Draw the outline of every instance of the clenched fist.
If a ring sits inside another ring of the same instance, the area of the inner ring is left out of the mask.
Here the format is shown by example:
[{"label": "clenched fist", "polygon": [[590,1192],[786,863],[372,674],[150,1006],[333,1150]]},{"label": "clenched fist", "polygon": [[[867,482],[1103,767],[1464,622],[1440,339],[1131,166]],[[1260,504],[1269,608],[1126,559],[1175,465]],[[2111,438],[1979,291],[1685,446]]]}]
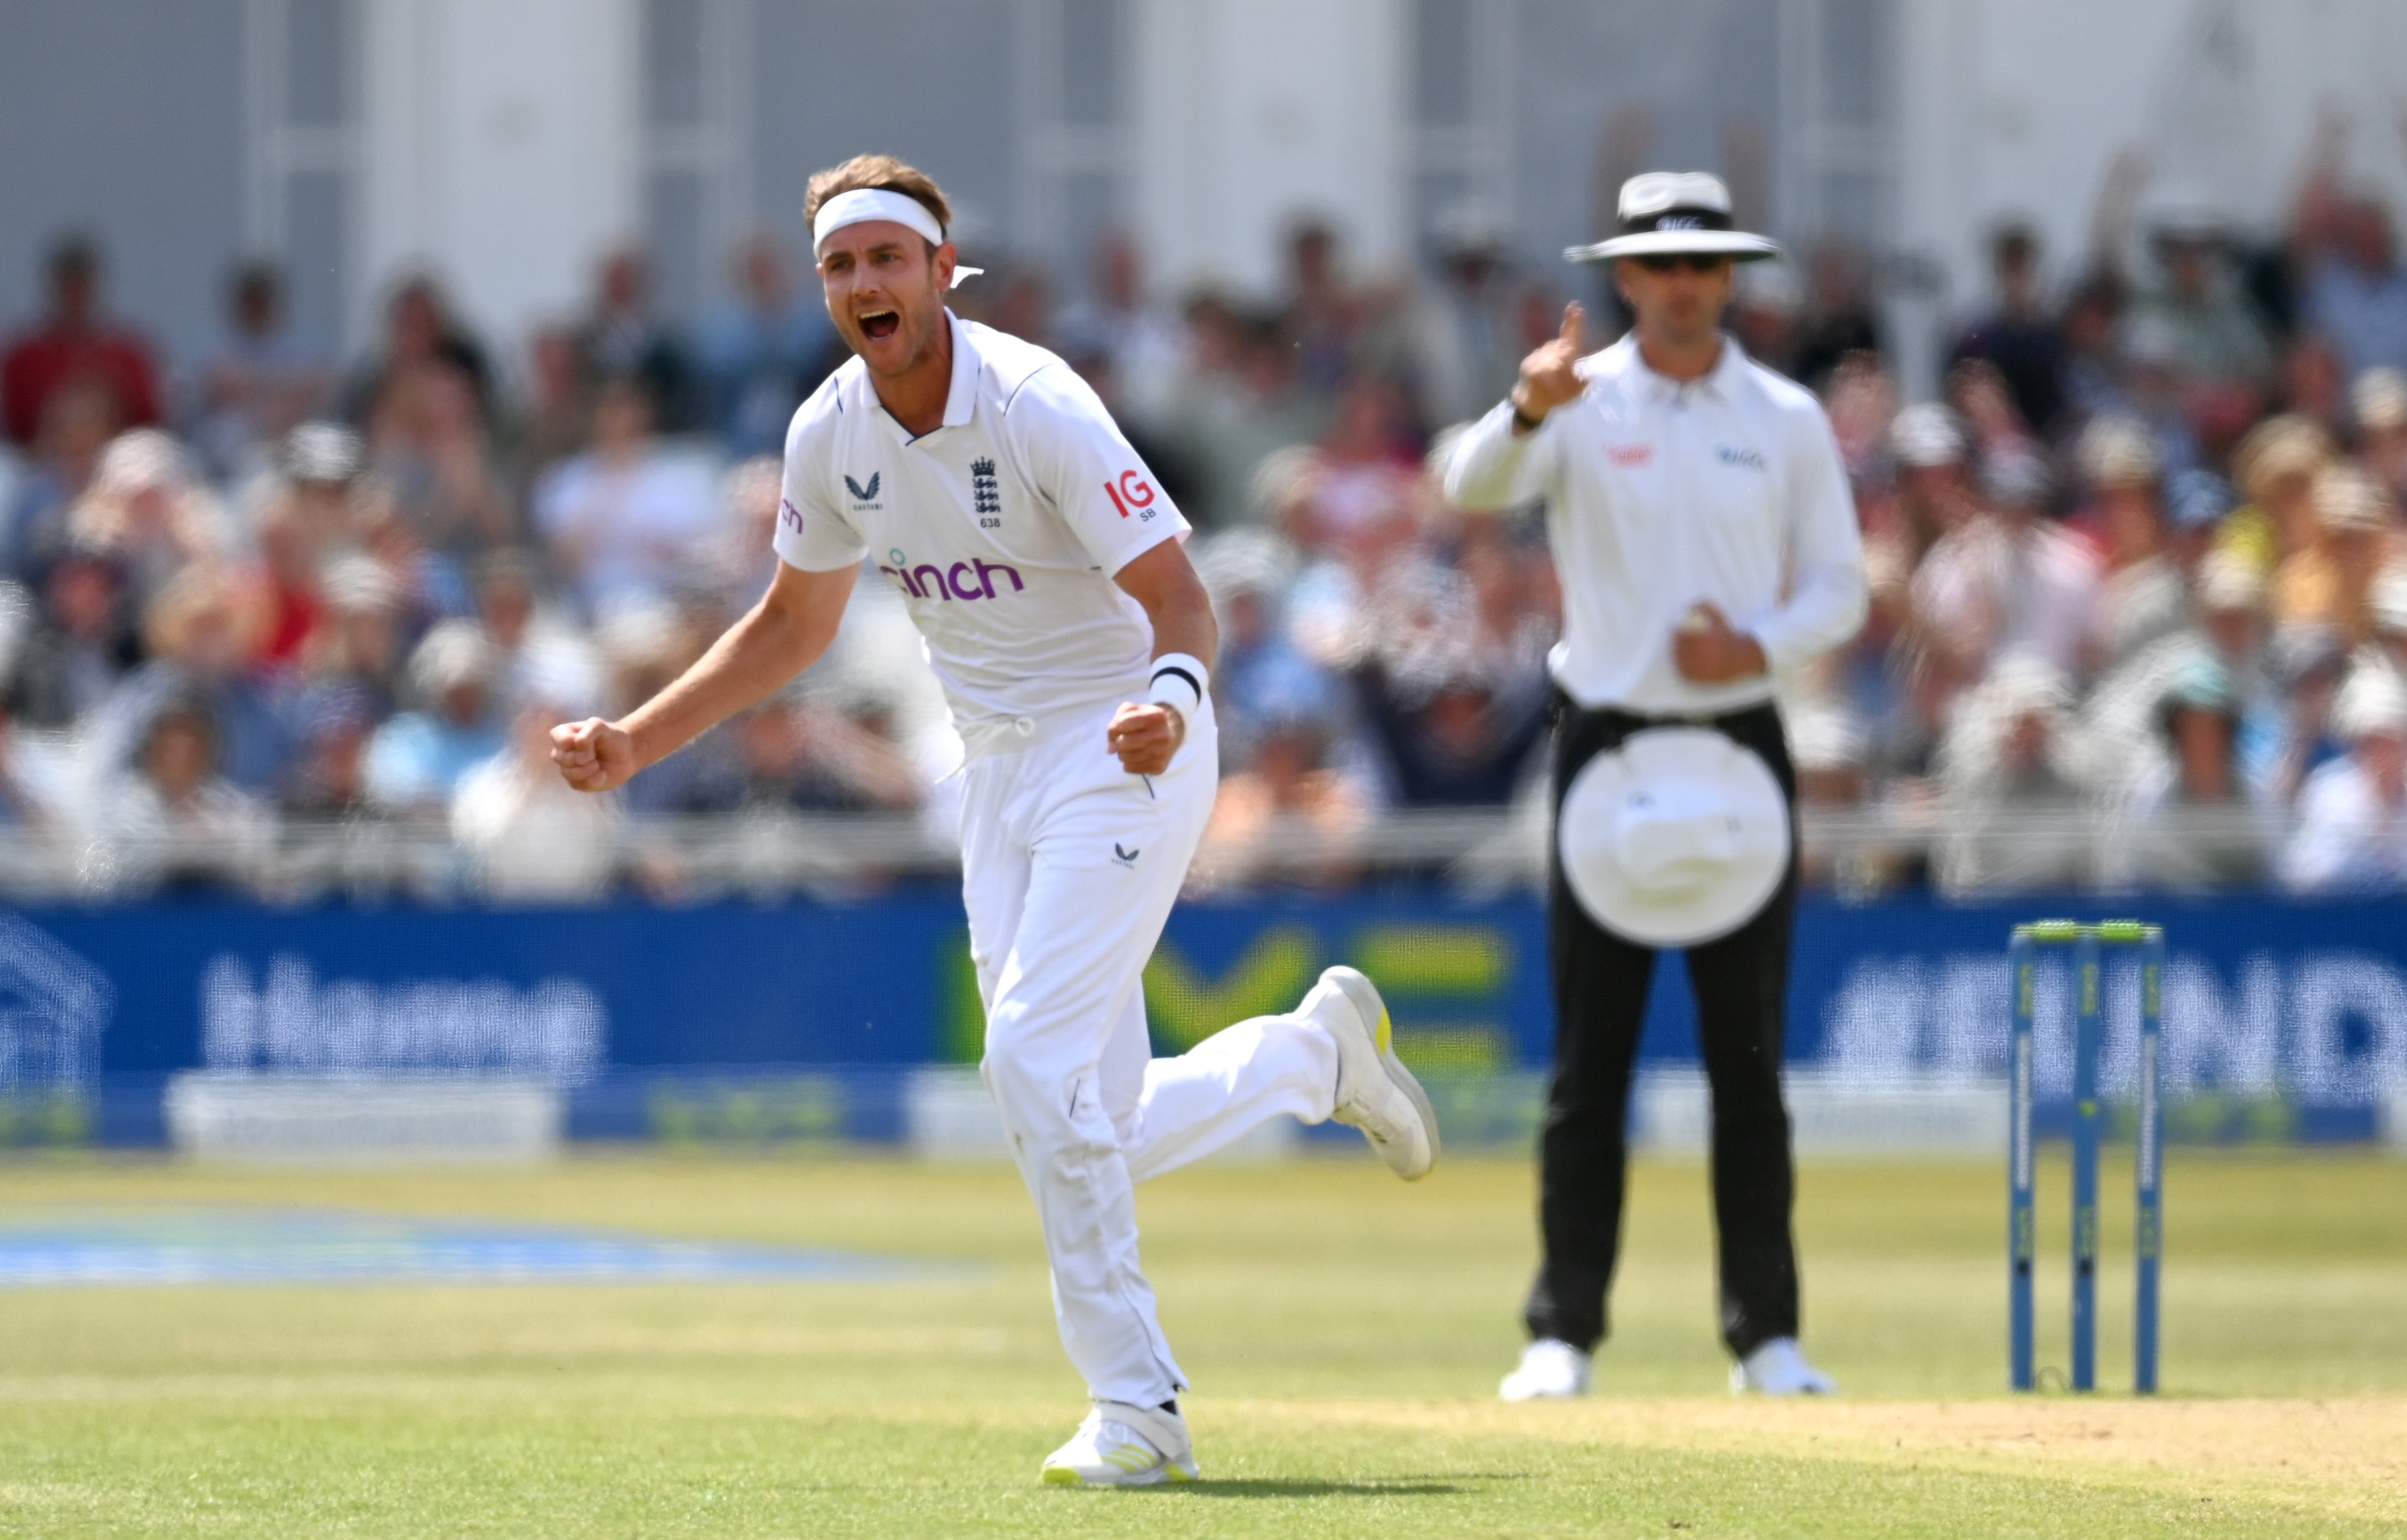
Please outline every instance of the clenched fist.
[{"label": "clenched fist", "polygon": [[623,730],[596,717],[582,721],[557,726],[550,731],[551,758],[569,786],[581,791],[601,792],[615,789],[629,780],[637,769],[632,737]]},{"label": "clenched fist", "polygon": [[1107,730],[1107,745],[1131,775],[1149,776],[1164,773],[1184,739],[1185,720],[1175,708],[1158,703],[1129,703],[1119,706]]}]

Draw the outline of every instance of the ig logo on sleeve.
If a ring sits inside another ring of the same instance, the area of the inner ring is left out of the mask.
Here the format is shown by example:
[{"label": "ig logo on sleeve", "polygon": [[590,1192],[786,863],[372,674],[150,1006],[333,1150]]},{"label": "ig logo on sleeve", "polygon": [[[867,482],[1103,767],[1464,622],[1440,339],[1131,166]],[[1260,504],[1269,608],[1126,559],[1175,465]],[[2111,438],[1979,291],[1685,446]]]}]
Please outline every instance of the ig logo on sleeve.
[{"label": "ig logo on sleeve", "polygon": [[1150,520],[1159,510],[1153,507],[1157,494],[1151,485],[1134,468],[1121,472],[1116,482],[1106,480],[1104,487],[1123,519],[1131,518],[1132,509],[1139,521]]}]

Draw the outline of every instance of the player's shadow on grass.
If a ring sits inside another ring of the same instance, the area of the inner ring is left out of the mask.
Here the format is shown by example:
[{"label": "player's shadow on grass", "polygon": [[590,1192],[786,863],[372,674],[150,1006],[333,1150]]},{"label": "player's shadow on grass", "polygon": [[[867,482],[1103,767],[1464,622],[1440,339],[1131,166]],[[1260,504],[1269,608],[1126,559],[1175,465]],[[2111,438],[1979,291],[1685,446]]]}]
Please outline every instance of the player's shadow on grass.
[{"label": "player's shadow on grass", "polygon": [[[1134,1490],[1155,1494],[1226,1498],[1265,1498],[1469,1495],[1473,1490],[1448,1478],[1405,1476],[1348,1481],[1307,1478],[1216,1479],[1208,1476],[1198,1482],[1170,1483]],[[1522,1478],[1517,1474],[1483,1475],[1466,1478],[1482,1482]]]}]

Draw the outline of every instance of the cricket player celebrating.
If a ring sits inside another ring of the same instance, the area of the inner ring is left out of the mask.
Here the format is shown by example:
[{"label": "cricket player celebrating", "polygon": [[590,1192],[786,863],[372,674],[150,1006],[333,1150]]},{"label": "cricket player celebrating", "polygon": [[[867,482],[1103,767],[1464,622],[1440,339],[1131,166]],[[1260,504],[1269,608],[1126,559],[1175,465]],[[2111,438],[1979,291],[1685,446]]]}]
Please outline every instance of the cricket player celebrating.
[{"label": "cricket player celebrating", "polygon": [[1391,1051],[1387,1010],[1370,980],[1350,968],[1330,968],[1291,1014],[1240,1021],[1176,1058],[1151,1058],[1140,981],[1213,806],[1218,739],[1208,684],[1218,628],[1180,540],[1189,527],[1086,384],[1051,352],[951,314],[944,295],[961,278],[945,194],[926,175],[888,156],[862,156],[810,178],[805,211],[831,317],[854,354],[795,414],[787,439],[776,576],[767,592],[684,677],[618,722],[593,719],[554,729],[554,758],[571,787],[606,791],[782,686],[826,650],[864,564],[903,592],[967,751],[961,812],[965,907],[988,1027],[982,1072],[1040,1216],[1063,1345],[1092,1396],[1090,1415],[1041,1468],[1046,1482],[1119,1485],[1190,1479],[1199,1474],[1176,1396],[1188,1384],[1165,1339],[1138,1255],[1132,1184],[1213,1153],[1275,1114],[1357,1125],[1389,1166],[1408,1180],[1427,1174],[1439,1149],[1435,1119],[1420,1088]]}]

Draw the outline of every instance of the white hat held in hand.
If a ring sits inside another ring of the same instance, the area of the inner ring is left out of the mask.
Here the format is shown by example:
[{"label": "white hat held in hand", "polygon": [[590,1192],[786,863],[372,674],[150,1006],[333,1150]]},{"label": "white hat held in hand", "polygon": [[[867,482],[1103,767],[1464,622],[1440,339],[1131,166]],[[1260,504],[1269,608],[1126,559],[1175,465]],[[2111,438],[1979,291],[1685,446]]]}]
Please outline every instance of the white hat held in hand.
[{"label": "white hat held in hand", "polygon": [[1557,834],[1567,884],[1584,910],[1604,929],[1638,944],[1660,948],[1689,947],[1727,935],[1753,919],[1776,891],[1789,863],[1791,834],[1785,797],[1763,759],[1718,733],[1700,728],[1661,728],[1632,734],[1615,751],[1593,758],[1575,777],[1563,801]]}]

